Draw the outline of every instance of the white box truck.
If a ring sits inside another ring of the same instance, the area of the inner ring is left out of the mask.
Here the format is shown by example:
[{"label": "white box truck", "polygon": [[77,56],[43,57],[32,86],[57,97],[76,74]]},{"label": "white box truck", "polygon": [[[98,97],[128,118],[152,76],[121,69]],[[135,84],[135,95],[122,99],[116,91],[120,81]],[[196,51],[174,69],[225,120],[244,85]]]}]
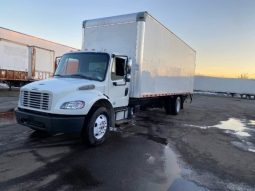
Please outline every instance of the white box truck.
[{"label": "white box truck", "polygon": [[145,12],[92,20],[83,21],[83,34],[82,51],[74,52],[63,55],[53,78],[46,80],[31,83],[21,88],[18,107],[16,110],[16,115],[18,123],[39,131],[45,131],[54,133],[61,132],[80,132],[83,138],[91,145],[96,145],[104,142],[110,129],[114,127],[116,123],[130,118],[135,110],[139,106],[145,106],[164,107],[167,114],[178,114],[183,107],[184,101],[187,97],[193,93],[193,79],[195,68],[195,51],[179,38],[150,15],[146,12]]},{"label": "white box truck", "polygon": [[63,45],[43,39],[21,33],[0,27],[0,82],[3,82],[9,85],[9,87],[14,86],[20,86],[32,81],[37,80],[45,79],[53,75],[55,68],[56,59],[64,54],[64,53],[76,50],[76,49]]}]

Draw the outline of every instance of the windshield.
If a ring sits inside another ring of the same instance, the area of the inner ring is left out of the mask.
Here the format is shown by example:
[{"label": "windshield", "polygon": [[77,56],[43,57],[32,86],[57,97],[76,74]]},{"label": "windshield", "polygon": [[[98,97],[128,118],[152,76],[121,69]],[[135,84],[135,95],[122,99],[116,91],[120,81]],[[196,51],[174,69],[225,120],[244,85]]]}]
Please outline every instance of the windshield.
[{"label": "windshield", "polygon": [[105,78],[109,61],[109,55],[105,53],[70,53],[63,55],[59,63],[56,71],[54,76],[64,77],[77,78],[82,78],[99,81],[103,81]]}]

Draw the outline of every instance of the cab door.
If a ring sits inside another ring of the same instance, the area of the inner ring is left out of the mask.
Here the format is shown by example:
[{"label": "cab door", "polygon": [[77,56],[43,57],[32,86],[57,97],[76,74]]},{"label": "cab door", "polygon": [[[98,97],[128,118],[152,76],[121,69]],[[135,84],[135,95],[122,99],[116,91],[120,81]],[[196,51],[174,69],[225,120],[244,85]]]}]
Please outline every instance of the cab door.
[{"label": "cab door", "polygon": [[127,82],[126,77],[127,74],[126,73],[127,62],[128,58],[124,56],[116,56],[112,59],[111,72],[109,83],[109,98],[114,108],[119,107],[123,107],[128,105],[129,99],[129,82]]}]

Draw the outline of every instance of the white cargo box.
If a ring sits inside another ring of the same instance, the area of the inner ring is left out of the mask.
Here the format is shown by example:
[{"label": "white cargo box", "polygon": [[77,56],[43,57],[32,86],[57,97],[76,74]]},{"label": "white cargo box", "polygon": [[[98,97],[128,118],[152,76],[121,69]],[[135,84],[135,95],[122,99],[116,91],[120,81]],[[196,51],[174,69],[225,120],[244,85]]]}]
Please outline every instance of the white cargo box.
[{"label": "white cargo box", "polygon": [[49,50],[38,47],[32,47],[33,49],[33,57],[32,61],[34,66],[34,79],[37,80],[46,79],[52,76],[54,72],[54,52],[53,50]]},{"label": "white cargo box", "polygon": [[186,94],[193,93],[193,80],[195,69],[195,51],[183,41],[146,12],[139,13],[131,14],[98,19],[83,21],[84,34],[83,37],[83,45],[82,50],[89,50],[106,51],[122,55],[126,55],[133,59],[130,96],[135,98],[181,94]]},{"label": "white cargo box", "polygon": [[76,49],[63,45],[43,39],[7,29],[0,27],[0,81],[4,81],[9,84],[20,85],[19,82],[38,80],[45,79],[53,75],[55,67],[55,59],[57,59],[65,53],[76,50]]},{"label": "white cargo box", "polygon": [[17,43],[2,39],[0,39],[0,69],[5,70],[12,70],[16,71],[27,72],[28,71],[29,63],[29,47],[26,45],[19,43]]}]

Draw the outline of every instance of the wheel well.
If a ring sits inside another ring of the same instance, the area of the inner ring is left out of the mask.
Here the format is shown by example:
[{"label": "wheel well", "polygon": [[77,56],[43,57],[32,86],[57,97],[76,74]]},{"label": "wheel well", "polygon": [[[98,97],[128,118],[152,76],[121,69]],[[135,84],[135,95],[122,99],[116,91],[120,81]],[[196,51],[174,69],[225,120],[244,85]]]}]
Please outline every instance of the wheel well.
[{"label": "wheel well", "polygon": [[110,127],[115,127],[114,112],[114,110],[111,104],[108,100],[104,99],[102,99],[97,101],[96,101],[91,108],[88,114],[88,117],[92,117],[90,116],[100,107],[105,107],[107,110],[108,111],[110,120],[109,119],[110,125]]}]

